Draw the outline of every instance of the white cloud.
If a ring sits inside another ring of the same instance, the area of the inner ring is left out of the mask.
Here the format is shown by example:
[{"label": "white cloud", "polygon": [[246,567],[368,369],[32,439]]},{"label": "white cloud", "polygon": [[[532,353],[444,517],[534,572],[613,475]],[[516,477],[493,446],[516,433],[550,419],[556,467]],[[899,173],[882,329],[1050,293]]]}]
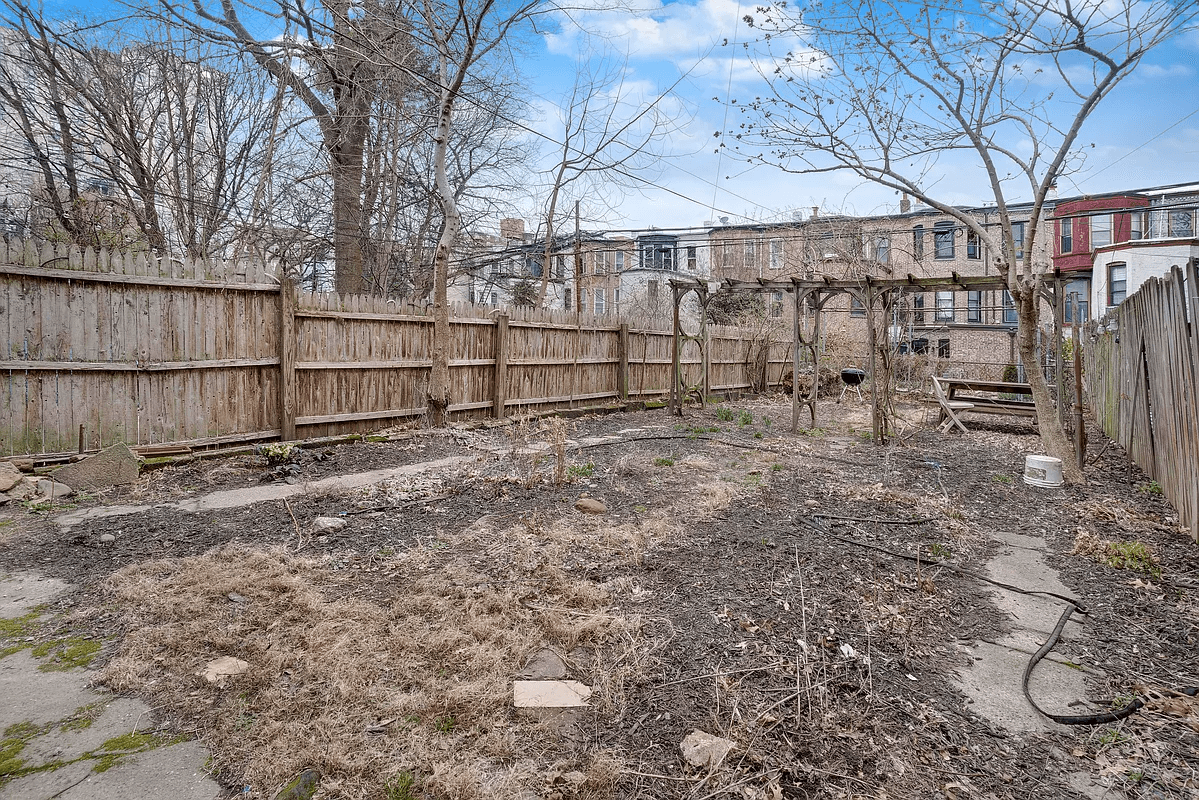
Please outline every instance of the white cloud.
[{"label": "white cloud", "polygon": [[1138,67],[1134,74],[1140,77],[1151,80],[1177,78],[1186,78],[1194,75],[1194,69],[1185,64],[1178,63],[1164,66],[1155,64],[1144,64]]}]

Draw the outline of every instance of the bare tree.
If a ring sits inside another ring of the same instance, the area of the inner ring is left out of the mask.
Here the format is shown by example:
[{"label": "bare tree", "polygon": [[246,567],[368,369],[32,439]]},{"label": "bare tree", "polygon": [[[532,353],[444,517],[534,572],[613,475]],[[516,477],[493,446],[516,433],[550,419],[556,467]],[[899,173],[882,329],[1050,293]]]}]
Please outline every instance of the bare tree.
[{"label": "bare tree", "polygon": [[[1195,21],[1199,6],[1173,0],[1017,0],[1006,2],[929,4],[900,0],[867,0],[860,4],[803,3],[797,6],[776,2],[745,18],[764,33],[757,62],[767,85],[762,97],[744,106],[748,120],[732,134],[735,149],[751,161],[774,164],[788,171],[814,173],[847,169],[865,179],[906,193],[954,218],[997,254],[996,264],[1015,303],[1019,321],[1017,347],[1024,364],[1036,365],[1036,336],[1042,308],[1042,279],[1050,266],[1038,253],[1046,201],[1060,176],[1080,165],[1079,135],[1094,109],[1134,70],[1149,51]],[[977,218],[952,206],[938,186],[947,167],[976,169],[995,199],[1000,225],[984,228]],[[1045,376],[1038,369],[1027,370],[1046,451],[1062,460],[1067,481],[1082,481],[1054,407]],[[1016,259],[1009,202],[1022,193],[1032,199],[1032,215],[1024,238],[1025,259]]]},{"label": "bare tree", "polygon": [[56,25],[17,0],[5,0],[8,46],[0,68],[0,96],[20,120],[25,149],[37,160],[46,201],[66,239],[83,245],[128,245],[134,239],[157,252],[206,256],[222,253],[235,234],[253,183],[261,179],[263,153],[275,144],[266,132],[274,127],[265,81],[254,80],[233,60],[218,57],[164,30],[139,30],[140,39],[131,41],[118,26]]},{"label": "bare tree", "polygon": [[[678,83],[648,102],[637,105],[632,102],[625,80],[627,74],[626,65],[604,57],[586,61],[559,109],[561,141],[557,143],[557,160],[549,171],[548,191],[545,206],[545,229],[543,266],[538,298],[538,305],[544,305],[550,277],[551,258],[559,244],[556,239],[560,201],[564,193],[595,196],[617,190],[637,173],[646,170],[661,158],[654,148],[669,132],[672,120],[661,108],[662,102]],[[576,291],[576,304],[581,311],[581,295]],[[578,287],[581,275],[576,274],[575,281]]]},{"label": "bare tree", "polygon": [[[404,97],[394,86],[410,83],[411,76],[419,70],[419,49],[409,36],[410,24],[400,6],[379,0],[356,4],[348,0],[318,0],[314,3],[279,1],[276,10],[230,0],[159,0],[158,10],[209,40],[246,53],[306,107],[320,128],[322,144],[329,158],[333,193],[333,232],[338,292],[359,293],[364,290],[364,263],[362,201],[365,149],[370,130],[371,108],[384,84],[395,99]],[[240,16],[239,7],[255,18],[283,24],[282,32],[272,25],[264,31],[253,30]]]},{"label": "bare tree", "polygon": [[450,180],[451,146],[461,100],[498,77],[494,71],[486,68],[490,64],[515,73],[510,51],[519,33],[528,26],[542,5],[541,0],[517,0],[512,4],[496,0],[459,0],[452,2],[421,0],[417,9],[436,60],[437,94],[433,133],[433,172],[443,217],[442,225],[433,260],[433,295],[434,349],[428,391],[432,422],[436,426],[444,425],[451,400],[448,359],[450,335],[447,289],[454,247],[462,228],[461,187],[455,187]]}]

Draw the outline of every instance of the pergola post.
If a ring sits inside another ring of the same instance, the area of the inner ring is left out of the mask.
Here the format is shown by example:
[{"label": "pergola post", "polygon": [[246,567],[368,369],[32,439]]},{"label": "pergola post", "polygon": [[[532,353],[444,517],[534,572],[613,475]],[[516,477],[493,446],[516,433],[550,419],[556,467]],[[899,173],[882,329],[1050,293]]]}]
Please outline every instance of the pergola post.
[{"label": "pergola post", "polygon": [[1063,373],[1063,339],[1064,305],[1064,284],[1061,278],[1056,278],[1053,285],[1054,307],[1054,342],[1055,376],[1058,424],[1064,426],[1065,418],[1064,404],[1065,394],[1065,383]]},{"label": "pergola post", "polygon": [[876,369],[877,363],[877,338],[875,326],[876,316],[874,306],[875,294],[867,277],[862,299],[866,310],[867,322],[867,343],[869,350],[868,358],[871,381],[872,425],[873,440],[877,444],[882,444],[882,428],[879,410],[879,395]]},{"label": "pergola post", "polygon": [[793,359],[792,382],[792,414],[791,429],[793,433],[798,431],[799,404],[799,374],[800,360],[799,349],[801,345],[801,323],[800,319],[801,303],[800,291],[797,285],[793,284],[792,289],[794,315],[793,322]]},{"label": "pergola post", "polygon": [[681,288],[671,283],[673,303],[672,369],[669,409],[672,414],[682,416],[682,409],[679,395],[681,335],[680,324],[680,312]]}]

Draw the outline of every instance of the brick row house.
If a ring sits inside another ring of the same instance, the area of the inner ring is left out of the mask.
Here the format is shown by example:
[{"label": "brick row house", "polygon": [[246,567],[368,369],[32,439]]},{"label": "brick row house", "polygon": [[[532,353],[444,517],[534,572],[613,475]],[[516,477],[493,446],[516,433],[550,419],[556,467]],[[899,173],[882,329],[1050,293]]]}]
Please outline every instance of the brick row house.
[{"label": "brick row house", "polygon": [[[669,280],[673,278],[760,280],[879,277],[997,276],[996,253],[955,218],[903,200],[893,213],[868,216],[827,215],[815,208],[781,222],[747,224],[705,223],[702,227],[681,232],[653,230],[630,235],[592,233],[582,236],[582,281],[575,287],[573,238],[565,237],[555,243],[546,307],[574,309],[575,291],[581,292],[586,311],[647,315],[666,320],[671,314]],[[1088,321],[1118,303],[1150,277],[1199,257],[1199,183],[1056,200],[1049,203],[1034,254],[1023,248],[1032,206],[1011,205],[1017,267],[1029,258],[1054,269],[1066,282],[1065,324]],[[938,362],[937,369],[960,368],[965,374],[998,378],[1017,360],[1014,343],[1016,313],[1006,290],[906,292],[889,314],[890,337],[900,351],[922,354]],[[865,359],[866,310],[842,294],[825,305],[827,335],[855,344]],[[540,278],[545,243],[521,236],[502,250],[510,271],[496,273],[511,280]],[[793,306],[785,292],[767,293],[757,310],[789,327]],[[989,229],[1000,223],[995,206],[959,207]],[[502,289],[490,289],[489,305],[511,302]],[[692,297],[683,314],[694,316],[697,310]]]},{"label": "brick row house", "polygon": [[1070,279],[1067,290],[1068,307],[1064,316],[1067,323],[1083,322],[1098,318],[1136,291],[1148,278],[1165,274],[1174,266],[1183,268],[1199,258],[1199,184],[1180,184],[1106,195],[1065,200],[1058,203],[1054,211],[1054,267]]}]

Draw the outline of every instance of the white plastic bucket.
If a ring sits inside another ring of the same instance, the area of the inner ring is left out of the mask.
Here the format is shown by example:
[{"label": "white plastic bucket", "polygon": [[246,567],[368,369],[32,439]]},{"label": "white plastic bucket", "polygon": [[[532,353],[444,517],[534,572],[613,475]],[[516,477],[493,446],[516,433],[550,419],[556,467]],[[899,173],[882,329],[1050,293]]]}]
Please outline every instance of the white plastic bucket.
[{"label": "white plastic bucket", "polygon": [[1027,484],[1044,488],[1056,488],[1063,485],[1062,468],[1062,463],[1060,459],[1041,455],[1027,455],[1023,481]]}]

